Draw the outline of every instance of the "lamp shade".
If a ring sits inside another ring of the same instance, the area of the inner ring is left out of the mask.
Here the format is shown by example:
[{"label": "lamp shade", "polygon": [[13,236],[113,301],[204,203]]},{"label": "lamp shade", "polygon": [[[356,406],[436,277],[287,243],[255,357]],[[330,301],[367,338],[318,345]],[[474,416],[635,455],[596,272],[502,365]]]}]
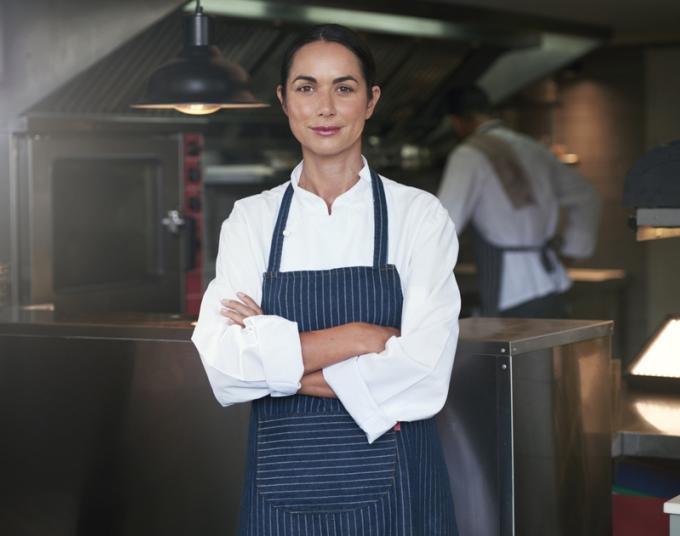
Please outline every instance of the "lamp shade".
[{"label": "lamp shade", "polygon": [[131,106],[135,108],[150,109],[172,109],[191,114],[208,114],[223,108],[262,108],[270,105],[258,101],[249,88],[249,77],[246,71],[239,65],[225,60],[215,46],[210,45],[209,38],[211,27],[211,21],[198,6],[195,14],[185,17],[185,45],[182,54],[177,58],[163,65],[154,71],[148,81],[145,95],[141,101]]},{"label": "lamp shade", "polygon": [[636,376],[672,378],[680,382],[680,360],[678,356],[680,345],[680,316],[670,316],[662,325],[646,345],[630,368],[630,374]]}]

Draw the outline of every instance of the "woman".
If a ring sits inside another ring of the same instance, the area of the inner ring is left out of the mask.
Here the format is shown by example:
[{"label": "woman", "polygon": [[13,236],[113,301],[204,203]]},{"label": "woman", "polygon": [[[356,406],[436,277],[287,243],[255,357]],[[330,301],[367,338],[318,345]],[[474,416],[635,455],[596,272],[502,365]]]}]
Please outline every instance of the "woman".
[{"label": "woman", "polygon": [[448,480],[433,418],[446,399],[458,332],[459,295],[452,271],[458,251],[454,226],[434,195],[379,177],[361,156],[361,134],[380,97],[373,58],[363,42],[350,30],[333,24],[311,28],[289,47],[284,57],[277,95],[302,150],[303,160],[292,172],[290,182],[237,203],[222,229],[215,278],[206,290],[193,340],[198,349],[217,399],[224,405],[253,400],[245,486],[241,516],[241,535],[451,535],[457,533]]}]

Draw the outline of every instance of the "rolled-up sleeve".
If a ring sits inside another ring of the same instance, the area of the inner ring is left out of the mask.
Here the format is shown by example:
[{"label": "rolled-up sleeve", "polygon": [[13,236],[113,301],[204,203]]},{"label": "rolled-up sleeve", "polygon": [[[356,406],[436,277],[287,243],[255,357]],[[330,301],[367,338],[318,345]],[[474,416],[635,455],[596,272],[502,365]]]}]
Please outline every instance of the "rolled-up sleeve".
[{"label": "rolled-up sleeve", "polygon": [[400,421],[414,421],[432,417],[441,409],[446,399],[458,338],[458,319],[461,301],[453,270],[458,252],[458,243],[454,226],[445,209],[434,198],[419,225],[409,263],[408,274],[402,274],[406,281],[402,316],[401,335],[388,340],[384,351],[378,354],[367,354],[338,363],[323,370],[324,377],[355,421],[366,433],[369,442],[373,441]]},{"label": "rolled-up sleeve", "polygon": [[244,321],[245,327],[229,324],[226,317],[220,314],[223,299],[237,299],[236,292],[244,292],[260,304],[264,253],[255,254],[252,250],[252,244],[257,242],[250,234],[256,232],[247,220],[237,203],[229,218],[223,223],[220,236],[215,278],[206,289],[192,340],[199,353],[215,396],[223,406],[260,398],[267,395],[284,396],[295,394],[298,390],[303,372],[302,354],[297,323],[274,315],[251,316]]}]

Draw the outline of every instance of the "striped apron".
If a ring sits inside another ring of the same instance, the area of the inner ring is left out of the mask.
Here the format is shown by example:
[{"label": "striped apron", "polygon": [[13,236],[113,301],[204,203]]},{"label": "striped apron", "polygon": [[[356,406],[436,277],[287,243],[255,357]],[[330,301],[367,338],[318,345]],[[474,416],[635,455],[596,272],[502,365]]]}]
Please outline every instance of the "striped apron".
[{"label": "striped apron", "polygon": [[[297,395],[285,397],[267,397],[254,401],[252,405],[245,485],[241,511],[240,536],[450,536],[457,534],[447,472],[433,419],[402,423],[370,444],[339,400]],[[280,272],[283,236],[293,193],[291,185],[284,194],[273,235],[268,270],[264,275],[262,307],[265,314],[278,315],[297,322],[301,332],[323,329],[355,321],[400,328],[403,299],[399,275],[395,266],[387,263],[387,207],[381,178],[371,171],[374,207],[374,266],[345,267],[327,270]]]}]

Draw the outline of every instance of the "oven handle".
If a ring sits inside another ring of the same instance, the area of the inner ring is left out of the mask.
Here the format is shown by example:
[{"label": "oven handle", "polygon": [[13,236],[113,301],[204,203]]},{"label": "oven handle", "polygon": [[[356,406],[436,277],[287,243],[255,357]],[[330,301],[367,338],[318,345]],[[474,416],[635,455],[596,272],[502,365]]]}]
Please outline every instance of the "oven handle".
[{"label": "oven handle", "polygon": [[197,264],[197,255],[201,247],[201,243],[197,233],[198,232],[196,218],[190,216],[184,217],[180,211],[176,210],[171,210],[167,212],[167,216],[161,220],[162,225],[166,227],[170,233],[177,235],[183,230],[188,237],[188,246],[186,249],[187,258],[185,264],[185,270],[190,271],[196,268]]},{"label": "oven handle", "polygon": [[161,221],[162,225],[166,227],[172,234],[179,234],[181,228],[185,226],[186,221],[182,215],[179,210],[169,210],[166,216]]}]

